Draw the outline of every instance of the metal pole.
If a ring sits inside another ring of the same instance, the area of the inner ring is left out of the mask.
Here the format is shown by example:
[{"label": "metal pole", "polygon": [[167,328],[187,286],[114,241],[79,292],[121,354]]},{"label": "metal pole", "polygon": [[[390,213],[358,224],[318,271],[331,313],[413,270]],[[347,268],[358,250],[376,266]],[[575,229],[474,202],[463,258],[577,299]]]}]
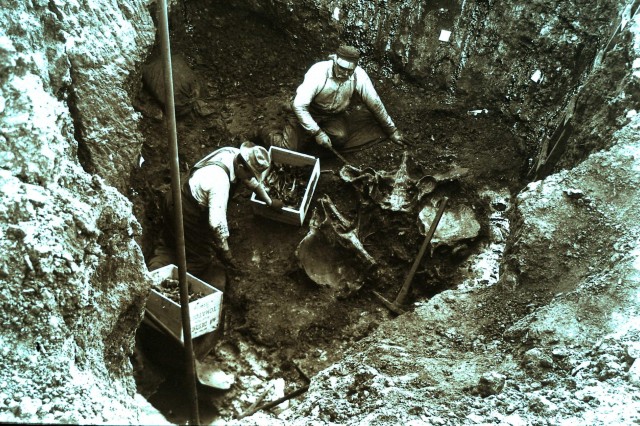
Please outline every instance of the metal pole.
[{"label": "metal pole", "polygon": [[181,313],[186,359],[187,380],[191,393],[191,424],[200,424],[196,380],[196,372],[190,321],[189,304],[189,291],[187,279],[185,244],[181,196],[181,190],[175,110],[171,57],[167,8],[166,0],[159,0],[158,4],[159,12],[159,31],[164,67],[165,107],[165,115],[169,137],[170,162],[171,174],[171,183],[174,206],[176,244],[180,290]]}]

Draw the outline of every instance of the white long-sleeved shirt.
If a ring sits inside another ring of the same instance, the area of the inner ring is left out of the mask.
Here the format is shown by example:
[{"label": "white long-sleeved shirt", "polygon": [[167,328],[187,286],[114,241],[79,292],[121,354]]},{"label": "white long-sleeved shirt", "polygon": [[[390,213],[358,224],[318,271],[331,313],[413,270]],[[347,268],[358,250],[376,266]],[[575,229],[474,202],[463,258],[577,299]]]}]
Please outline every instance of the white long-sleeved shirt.
[{"label": "white long-sleeved shirt", "polygon": [[[194,199],[203,207],[208,207],[209,224],[213,231],[216,239],[215,243],[222,245],[226,242],[229,236],[229,232],[226,212],[231,184],[236,182],[234,163],[235,157],[241,150],[231,147],[225,147],[218,150],[209,158],[195,165],[201,167],[194,172],[189,181],[189,186]],[[250,189],[255,189],[259,184],[256,178],[243,181]],[[216,161],[223,163],[229,169],[229,177],[221,166],[211,164]]]},{"label": "white long-sleeved shirt", "polygon": [[293,109],[300,123],[304,129],[313,134],[318,133],[319,127],[309,111],[310,106],[321,113],[336,114],[345,111],[349,106],[354,93],[358,94],[363,102],[386,132],[390,135],[396,130],[396,126],[387,112],[374,87],[367,73],[359,65],[355,68],[354,72],[348,79],[343,81],[333,78],[333,59],[316,63],[306,72],[303,83],[297,89],[293,104]]}]

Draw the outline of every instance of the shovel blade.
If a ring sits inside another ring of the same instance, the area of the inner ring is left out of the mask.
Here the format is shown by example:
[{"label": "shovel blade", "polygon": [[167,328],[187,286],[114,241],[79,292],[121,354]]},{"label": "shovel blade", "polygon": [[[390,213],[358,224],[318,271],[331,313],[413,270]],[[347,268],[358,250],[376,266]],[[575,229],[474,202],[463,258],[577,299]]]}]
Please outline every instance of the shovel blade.
[{"label": "shovel blade", "polygon": [[201,385],[217,389],[226,390],[230,389],[235,381],[235,377],[220,370],[213,367],[213,366],[200,362],[196,360],[196,371],[198,380]]}]

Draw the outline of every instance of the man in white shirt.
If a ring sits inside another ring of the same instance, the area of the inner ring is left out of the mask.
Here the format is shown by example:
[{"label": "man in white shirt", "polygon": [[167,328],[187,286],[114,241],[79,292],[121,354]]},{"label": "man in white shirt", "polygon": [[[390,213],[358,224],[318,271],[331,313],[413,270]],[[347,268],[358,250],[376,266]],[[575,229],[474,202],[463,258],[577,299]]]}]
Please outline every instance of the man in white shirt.
[{"label": "man in white shirt", "polygon": [[[403,145],[403,137],[386,110],[365,70],[358,66],[360,52],[352,46],[341,46],[329,60],[316,63],[306,73],[302,84],[297,88],[296,95],[292,103],[292,113],[281,131],[261,130],[260,137],[265,145],[282,147],[296,151],[304,151],[312,141],[325,148],[337,148],[338,150],[347,143],[354,132],[354,117],[348,109],[354,96],[358,96],[375,120],[370,120],[371,125],[377,124],[392,142]],[[359,117],[358,122],[367,121]],[[377,134],[373,132],[378,138],[380,128]]]},{"label": "man in white shirt", "polygon": [[[233,266],[233,258],[228,244],[229,232],[227,220],[227,204],[237,185],[240,181],[269,206],[275,209],[282,209],[282,201],[270,198],[261,181],[270,164],[269,152],[264,148],[245,141],[239,148],[229,147],[220,148],[196,163],[190,171],[189,178],[184,181],[181,193],[187,270],[194,275],[206,281],[216,256],[226,267]],[[164,231],[162,240],[155,252],[155,256],[149,263],[150,270],[175,262],[175,253],[174,208],[170,190],[166,195],[163,214],[164,222]]]}]

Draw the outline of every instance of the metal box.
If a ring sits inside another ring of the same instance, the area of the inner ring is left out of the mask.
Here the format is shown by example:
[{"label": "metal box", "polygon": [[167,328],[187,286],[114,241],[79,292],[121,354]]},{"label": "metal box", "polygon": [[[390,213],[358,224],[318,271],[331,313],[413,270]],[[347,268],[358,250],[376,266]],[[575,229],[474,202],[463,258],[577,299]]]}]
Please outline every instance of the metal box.
[{"label": "metal box", "polygon": [[[223,292],[192,275],[187,272],[187,280],[191,285],[193,291],[204,293],[205,296],[189,303],[191,330],[192,338],[214,331],[219,327],[221,317]],[[164,328],[184,343],[181,314],[181,306],[152,287],[145,309],[164,325]],[[178,267],[174,265],[168,265],[150,272],[155,287],[159,287],[165,279],[179,279]]]},{"label": "metal box", "polygon": [[308,210],[317,184],[320,176],[320,162],[318,158],[308,155],[285,149],[271,146],[269,150],[272,163],[286,164],[300,167],[307,166],[313,166],[313,168],[305,192],[298,209],[286,207],[279,211],[274,210],[270,208],[253,193],[250,200],[254,214],[285,223],[301,226],[304,222]]}]

